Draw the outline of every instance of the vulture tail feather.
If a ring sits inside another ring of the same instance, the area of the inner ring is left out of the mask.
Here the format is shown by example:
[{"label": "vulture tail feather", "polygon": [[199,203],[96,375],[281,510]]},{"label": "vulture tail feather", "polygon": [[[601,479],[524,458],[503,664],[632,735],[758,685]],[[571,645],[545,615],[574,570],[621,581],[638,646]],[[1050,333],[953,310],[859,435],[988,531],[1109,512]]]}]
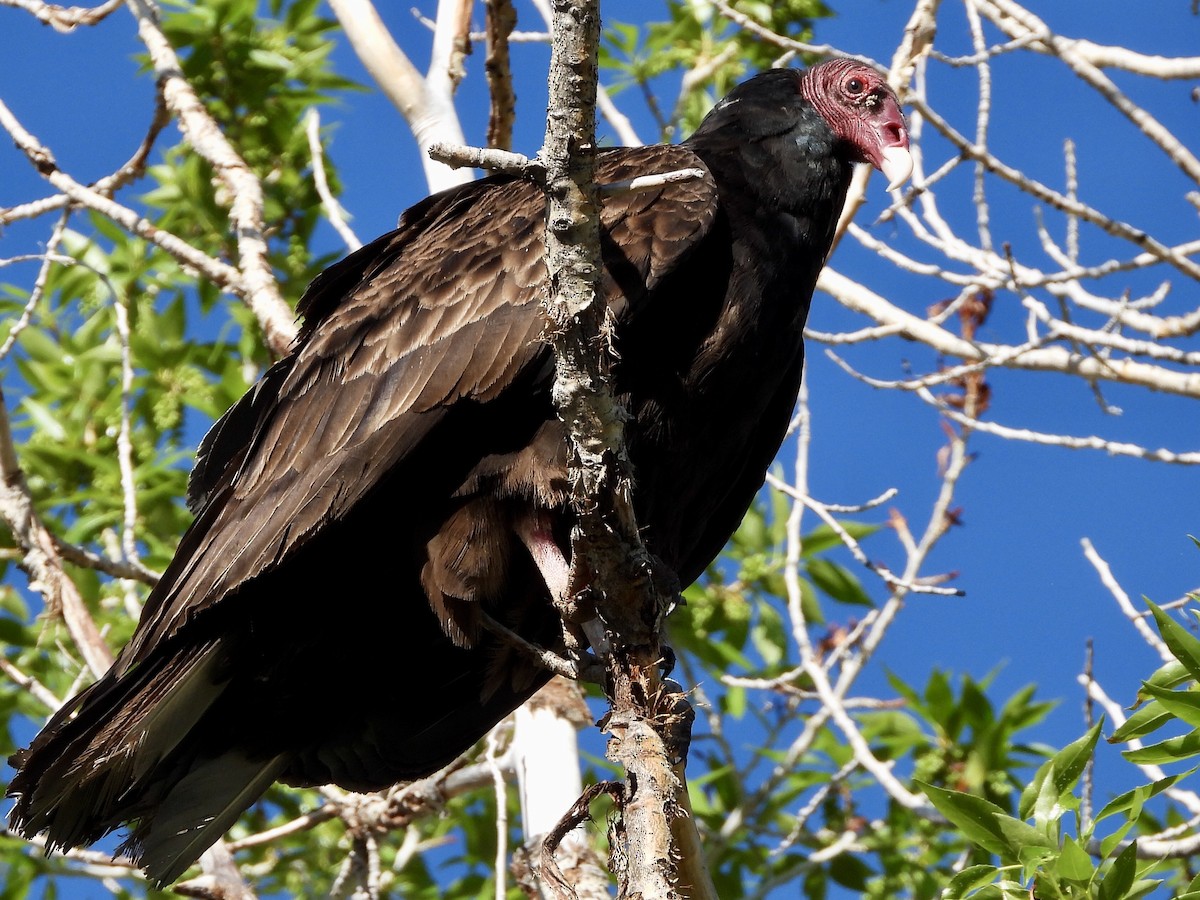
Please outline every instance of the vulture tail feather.
[{"label": "vulture tail feather", "polygon": [[190,771],[176,782],[158,805],[153,814],[142,819],[119,850],[130,855],[145,871],[149,879],[160,888],[178,878],[235,823],[239,816],[257,800],[283,772],[288,758],[284,754],[265,759],[255,759],[235,751],[213,758],[198,760]]},{"label": "vulture tail feather", "polygon": [[8,794],[18,798],[10,817],[11,827],[28,837],[46,831],[48,849],[65,848],[93,842],[138,815],[149,797],[168,789],[174,765],[168,762],[176,752],[187,754],[186,744],[195,726],[225,689],[218,642],[198,646],[154,665],[132,669],[116,677],[111,673],[58,713],[28,749],[9,760],[19,770],[9,786]]}]

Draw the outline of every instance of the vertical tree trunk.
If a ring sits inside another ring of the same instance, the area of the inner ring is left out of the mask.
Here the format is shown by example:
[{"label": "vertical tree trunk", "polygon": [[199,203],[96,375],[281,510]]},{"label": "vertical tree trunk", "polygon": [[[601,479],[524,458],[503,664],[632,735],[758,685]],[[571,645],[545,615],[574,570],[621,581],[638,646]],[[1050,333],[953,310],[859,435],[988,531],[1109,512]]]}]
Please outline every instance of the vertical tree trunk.
[{"label": "vertical tree trunk", "polygon": [[683,787],[670,765],[680,752],[663,740],[682,722],[691,724],[685,700],[665,687],[660,678],[662,620],[675,599],[641,541],[631,502],[632,481],[623,436],[624,413],[613,397],[609,380],[612,356],[606,306],[596,293],[600,273],[599,210],[594,183],[597,52],[600,25],[598,0],[556,0],[553,6],[550,96],[543,158],[548,198],[546,239],[550,292],[548,303],[557,367],[553,398],[570,435],[572,499],[579,523],[572,540],[572,585],[587,589],[605,632],[606,668],[606,690],[611,700],[609,757],[623,765],[627,775],[621,799],[621,819],[613,830],[613,866],[621,897],[679,898],[678,849],[670,825],[686,815],[676,800]]}]

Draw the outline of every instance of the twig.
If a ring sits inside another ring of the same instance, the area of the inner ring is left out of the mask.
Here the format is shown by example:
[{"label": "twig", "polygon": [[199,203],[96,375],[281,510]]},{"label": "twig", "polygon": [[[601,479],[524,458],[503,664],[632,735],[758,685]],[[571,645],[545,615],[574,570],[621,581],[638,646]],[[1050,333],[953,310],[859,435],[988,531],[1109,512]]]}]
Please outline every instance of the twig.
[{"label": "twig", "polygon": [[602,196],[615,196],[627,193],[633,193],[650,190],[670,184],[679,183],[699,179],[705,177],[705,171],[698,168],[686,168],[658,174],[641,176],[624,181],[607,183],[597,186],[597,192]]},{"label": "twig", "polygon": [[1179,465],[1200,465],[1200,451],[1177,452],[1165,449],[1151,449],[1125,442],[1114,441],[1097,436],[1085,436],[1055,435],[1019,428],[1015,428],[970,417],[944,403],[923,387],[918,387],[914,390],[919,397],[958,424],[1005,439],[1070,449],[1086,449],[1100,451],[1112,456],[1122,456]]},{"label": "twig", "polygon": [[125,295],[102,273],[97,273],[112,294],[121,361],[120,390],[120,423],[117,436],[118,461],[123,501],[123,517],[121,533],[121,552],[125,560],[135,568],[140,567],[140,556],[137,546],[137,488],[133,460],[131,409],[133,386],[133,366],[130,347],[130,327]]},{"label": "twig", "polygon": [[540,178],[542,167],[540,162],[520,154],[497,149],[481,148],[437,142],[430,145],[427,149],[429,157],[455,169],[465,167],[481,168],[492,171],[521,176]]},{"label": "twig", "polygon": [[34,310],[41,302],[58,247],[62,240],[71,213],[66,209],[56,223],[46,244],[44,254],[31,255],[30,259],[41,258],[41,264],[28,298],[21,314],[11,326],[9,333],[0,349],[0,362],[7,358],[20,335],[31,321]]},{"label": "twig", "polygon": [[70,33],[81,25],[89,26],[97,24],[123,5],[124,0],[109,0],[96,7],[65,7],[55,4],[44,3],[39,0],[0,0],[0,4],[19,8],[31,13],[41,22],[50,26],[60,33]]},{"label": "twig", "polygon": [[1121,587],[1114,577],[1108,564],[1098,553],[1089,538],[1081,538],[1081,544],[1085,556],[1096,571],[1103,585],[1110,593],[1123,613],[1149,647],[1155,651],[1164,662],[1169,663],[1175,660],[1169,649],[1156,632],[1134,607],[1128,595]]},{"label": "twig", "polygon": [[517,19],[511,0],[485,0],[486,52],[485,71],[491,100],[487,130],[487,142],[490,147],[507,150],[511,149],[516,97],[513,87],[509,44]]},{"label": "twig", "polygon": [[338,813],[337,805],[326,803],[317,809],[276,827],[252,834],[242,839],[228,841],[226,845],[229,852],[235,852],[252,847],[270,843],[313,828],[322,823],[336,817]]},{"label": "twig", "polygon": [[312,172],[315,185],[328,221],[337,232],[351,252],[362,247],[362,242],[346,222],[344,211],[339,202],[332,195],[325,172],[323,151],[320,136],[320,117],[316,108],[312,107],[306,112],[304,121],[312,162]]},{"label": "twig", "polygon": [[[1095,756],[1091,755],[1087,761],[1082,776],[1080,806],[1080,832],[1091,831],[1093,827],[1095,780]],[[1094,642],[1090,637],[1086,640],[1084,669],[1083,676],[1088,681],[1094,681]],[[1085,692],[1085,725],[1089,730],[1095,726],[1095,715],[1094,702],[1090,693]]]},{"label": "twig", "polygon": [[876,67],[882,73],[882,67],[868,58],[848,53],[828,44],[817,44],[798,41],[778,34],[764,27],[750,17],[732,8],[723,0],[711,0],[713,6],[726,18],[760,38],[785,50],[822,57],[854,59]]},{"label": "twig", "polygon": [[62,701],[51,691],[35,678],[24,673],[6,658],[0,655],[0,670],[13,682],[27,691],[51,712],[57,711],[62,706]]},{"label": "twig", "polygon": [[[1056,209],[1074,215],[1100,228],[1109,235],[1129,242],[1176,268],[1191,279],[1200,280],[1200,265],[1182,256],[1147,233],[1126,223],[1101,214],[1087,205],[1071,199],[1006,164],[992,154],[965,138],[928,104],[915,96],[908,99],[929,122],[968,159],[981,162],[988,171]],[[1200,327],[1200,312],[1195,317],[1187,319],[1193,330]]]},{"label": "twig", "polygon": [[217,123],[205,108],[184,76],[182,64],[160,26],[157,8],[151,0],[128,0],[127,5],[137,21],[139,37],[147,49],[153,68],[161,83],[166,104],[178,119],[180,127],[192,148],[211,165],[230,195],[230,221],[237,240],[239,270],[243,279],[240,294],[254,314],[272,351],[280,356],[287,353],[296,334],[294,315],[280,294],[269,257],[269,247],[264,233],[262,188],[258,178],[225,137]]},{"label": "twig", "polygon": [[962,589],[946,588],[919,582],[906,582],[886,567],[869,559],[856,539],[848,533],[832,514],[831,508],[802,493],[795,487],[772,474],[768,474],[767,483],[796,500],[803,506],[814,511],[837,536],[860,564],[881,578],[890,589],[901,588],[913,593],[921,593],[945,596],[964,596]]},{"label": "twig", "polygon": [[112,559],[63,541],[58,535],[54,535],[55,548],[63,559],[74,564],[113,576],[120,579],[139,582],[151,586],[157,583],[161,574],[139,563],[133,564],[117,559]]},{"label": "twig", "polygon": [[[1020,37],[1026,34],[1036,34],[1040,38],[1029,45],[1034,49],[1056,56],[1064,62],[1080,80],[1089,85],[1128,118],[1133,125],[1150,139],[1194,182],[1200,183],[1200,162],[1182,142],[1144,109],[1134,103],[1095,65],[1075,49],[1074,41],[1056,35],[1044,22],[1028,10],[1011,0],[982,0],[980,8],[994,24],[1011,37]],[[1192,59],[1191,64],[1193,70],[1200,70],[1200,59]]]},{"label": "twig", "polygon": [[[976,114],[976,145],[986,147],[990,120],[992,75],[989,61],[985,56],[975,68],[979,82],[978,100]],[[973,205],[976,212],[976,219],[980,245],[984,250],[992,251],[993,245],[989,221],[990,215],[985,187],[985,170],[982,164],[977,162],[975,168]],[[981,53],[986,46],[976,3],[968,2],[964,4],[973,43],[977,53]]]},{"label": "twig", "polygon": [[590,819],[590,804],[601,795],[607,793],[617,802],[621,801],[622,787],[620,783],[611,781],[602,781],[587,787],[582,794],[543,840],[538,867],[539,882],[549,889],[557,900],[577,900],[576,892],[564,876],[556,858],[559,844],[582,823]]},{"label": "twig", "polygon": [[244,278],[237,269],[209,256],[175,235],[161,229],[135,212],[93,189],[80,184],[59,168],[51,152],[18,122],[4,103],[0,100],[0,127],[4,128],[43,177],[59,190],[71,201],[96,211],[116,222],[128,231],[155,244],[182,263],[195,269],[219,287],[241,295],[245,290]]},{"label": "twig", "polygon": [[[148,158],[159,135],[169,122],[170,117],[159,85],[156,91],[155,110],[146,135],[130,159],[114,172],[98,180],[91,186],[101,196],[111,197],[115,192],[143,175]],[[66,194],[60,193],[43,199],[0,210],[0,225],[8,224],[17,220],[36,217],[56,209],[66,208],[72,201]]]},{"label": "twig", "polygon": [[1014,355],[1011,348],[980,341],[967,341],[936,325],[899,308],[863,285],[855,282],[826,265],[818,279],[817,288],[830,294],[848,308],[864,313],[881,325],[899,326],[901,335],[926,344],[941,353],[974,362],[1001,357],[1006,368],[1040,371],[1071,372],[1083,378],[1132,384],[1183,396],[1200,398],[1200,378],[1193,373],[1177,372],[1128,359],[1100,361],[1075,354],[1064,348],[1046,347],[1030,349]]}]

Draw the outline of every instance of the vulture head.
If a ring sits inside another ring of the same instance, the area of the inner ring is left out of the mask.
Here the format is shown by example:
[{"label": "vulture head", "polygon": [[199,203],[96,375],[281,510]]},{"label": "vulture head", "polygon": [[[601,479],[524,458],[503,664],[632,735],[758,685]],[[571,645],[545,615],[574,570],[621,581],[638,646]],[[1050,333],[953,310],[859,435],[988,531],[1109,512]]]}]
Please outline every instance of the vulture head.
[{"label": "vulture head", "polygon": [[[708,143],[737,148],[760,176],[786,175],[791,183],[812,186],[812,171],[780,172],[794,162],[802,167],[814,160],[834,156],[875,166],[889,179],[888,190],[896,190],[909,178],[913,167],[907,130],[896,94],[874,68],[852,59],[833,59],[806,70],[787,68],[771,69],[743,82],[720,101],[687,143],[699,149]],[[770,153],[774,164],[759,156]],[[789,149],[779,145],[780,141],[795,145]]]},{"label": "vulture head", "polygon": [[855,161],[872,164],[889,179],[888,190],[898,189],[911,175],[913,166],[907,131],[896,95],[876,70],[855,60],[837,59],[816,66],[798,79],[800,92],[826,120],[835,134],[852,148]]}]

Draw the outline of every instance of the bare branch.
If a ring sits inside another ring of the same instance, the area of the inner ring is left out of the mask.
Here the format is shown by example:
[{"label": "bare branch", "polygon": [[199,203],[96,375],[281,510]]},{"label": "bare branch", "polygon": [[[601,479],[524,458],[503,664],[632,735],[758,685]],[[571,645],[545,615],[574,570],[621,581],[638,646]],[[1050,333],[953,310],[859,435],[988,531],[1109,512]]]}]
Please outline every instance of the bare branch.
[{"label": "bare branch", "polygon": [[121,417],[117,437],[118,461],[123,499],[123,517],[121,533],[121,554],[127,562],[136,568],[140,566],[140,556],[137,546],[137,486],[134,472],[133,447],[131,435],[132,423],[133,364],[130,347],[130,328],[127,301],[123,292],[119,291],[106,275],[98,273],[112,295],[117,333],[121,351],[120,402]]},{"label": "bare branch", "polygon": [[487,57],[485,63],[485,70],[491,98],[487,136],[487,142],[490,147],[507,150],[511,149],[516,97],[513,87],[509,43],[517,18],[511,0],[485,0]]},{"label": "bare branch", "polygon": [[794,486],[769,473],[767,483],[796,500],[801,504],[815,512],[822,521],[832,530],[860,564],[881,578],[890,589],[901,588],[912,593],[946,596],[964,596],[962,589],[942,587],[920,582],[906,582],[886,567],[869,559],[856,539],[851,536],[832,514],[832,509],[802,493]]},{"label": "bare branch", "polygon": [[[110,197],[119,189],[131,183],[142,176],[150,153],[159,135],[169,122],[170,118],[159,84],[156,94],[155,110],[146,135],[130,159],[114,172],[99,179],[90,187],[102,196]],[[72,202],[66,194],[60,193],[43,199],[0,210],[0,226],[23,219],[33,218],[54,210],[66,208]]]},{"label": "bare branch", "polygon": [[330,190],[324,167],[324,156],[320,136],[320,119],[318,110],[314,107],[309,109],[305,116],[305,128],[312,160],[312,172],[315,185],[327,218],[351,252],[362,247],[362,242],[346,222],[345,212]]},{"label": "bare branch", "polygon": [[[466,144],[457,115],[452,104],[448,57],[443,57],[440,77],[444,88],[434,89],[418,71],[391,36],[370,0],[331,0],[330,5],[356,53],[381,90],[403,115],[422,150],[426,151],[435,142]],[[426,158],[422,155],[426,179],[431,190],[439,190],[472,180],[471,172],[457,172],[430,158]]]},{"label": "bare branch", "polygon": [[[1186,258],[1143,231],[1121,221],[1102,215],[1086,205],[1071,199],[1004,163],[989,152],[966,139],[926,102],[915,96],[909,98],[913,106],[968,159],[979,161],[992,173],[1058,210],[1074,215],[1099,227],[1108,234],[1129,242],[1173,266],[1192,279],[1200,280],[1200,265]],[[1200,314],[1197,314],[1197,327],[1200,327]]]},{"label": "bare branch", "polygon": [[[998,27],[1011,37],[1023,37],[1028,34],[1037,34],[1041,38],[1030,46],[1061,58],[1080,79],[1094,88],[1108,101],[1130,119],[1133,124],[1162,149],[1167,156],[1195,182],[1200,183],[1200,162],[1183,143],[1144,109],[1134,103],[1094,64],[1077,51],[1075,44],[1054,34],[1040,18],[1011,0],[981,0],[980,6],[985,15]],[[1200,72],[1200,59],[1191,61],[1191,68]]]},{"label": "bare branch", "polygon": [[1162,449],[1150,449],[1126,442],[1119,442],[1092,435],[1084,437],[1049,434],[1026,429],[1015,428],[967,416],[938,399],[922,386],[914,389],[923,400],[960,425],[1006,439],[1070,449],[1086,449],[1097,450],[1113,456],[1123,456],[1152,461],[1183,465],[1200,465],[1200,451],[1178,452]]},{"label": "bare branch", "polygon": [[120,579],[139,582],[152,586],[159,580],[160,574],[139,563],[135,565],[116,559],[111,559],[80,547],[65,542],[55,534],[54,539],[56,548],[63,559],[74,564],[113,576]]},{"label": "bare branch", "polygon": [[245,284],[241,273],[236,269],[205,254],[177,236],[161,229],[132,210],[119,204],[93,189],[83,186],[60,169],[50,151],[20,125],[4,103],[0,100],[0,126],[7,131],[43,177],[72,201],[107,216],[127,230],[154,243],[182,263],[195,269],[219,287],[237,294],[245,293]]},{"label": "bare branch", "polygon": [[273,842],[310,829],[337,816],[338,808],[333,804],[325,804],[312,812],[270,829],[250,835],[245,838],[227,842],[227,849],[232,853],[243,849]]},{"label": "bare branch", "polygon": [[124,0],[109,0],[96,7],[65,7],[55,4],[45,3],[40,0],[0,0],[0,4],[19,8],[31,13],[41,22],[50,26],[60,33],[70,33],[80,25],[89,26],[97,24],[123,5]]},{"label": "bare branch", "polygon": [[532,160],[521,154],[498,149],[481,148],[437,142],[428,147],[427,152],[430,157],[451,168],[474,167],[509,174],[532,177],[541,180],[543,169],[539,160]]},{"label": "bare branch", "polygon": [[797,41],[775,33],[761,25],[750,17],[730,7],[725,0],[711,0],[713,6],[726,18],[760,38],[785,50],[826,57],[854,59],[875,66],[883,71],[873,60],[845,52],[838,48],[828,44],[816,44]]},{"label": "bare branch", "polygon": [[[57,250],[63,238],[70,215],[66,210],[56,223],[46,244],[44,253],[32,255],[26,259],[41,259],[41,265],[21,314],[12,325],[4,342],[0,347],[0,361],[7,359],[20,336],[32,319],[33,312],[41,302]],[[18,260],[0,260],[0,268]]]},{"label": "bare branch", "polygon": [[1103,584],[1114,598],[1122,612],[1149,647],[1154,650],[1165,663],[1173,662],[1175,658],[1157,633],[1139,613],[1134,607],[1128,595],[1121,587],[1114,577],[1108,564],[1098,553],[1089,539],[1083,537],[1081,544],[1085,556],[1095,569]]},{"label": "bare branch", "polygon": [[62,701],[51,691],[35,678],[24,673],[8,660],[0,655],[0,670],[13,682],[27,691],[51,712],[57,711],[62,706]]},{"label": "bare branch", "polygon": [[137,21],[139,36],[146,47],[155,71],[161,82],[166,104],[178,119],[181,130],[195,151],[212,165],[231,197],[230,218],[237,241],[239,265],[242,277],[241,295],[255,315],[273,352],[281,356],[287,352],[296,334],[294,314],[280,295],[269,258],[269,249],[263,230],[263,194],[258,178],[229,142],[183,75],[180,61],[159,25],[158,10],[151,0],[128,0],[127,4]]},{"label": "bare branch", "polygon": [[848,308],[864,313],[883,326],[899,327],[902,337],[922,342],[943,354],[977,362],[995,363],[1008,368],[1041,371],[1071,372],[1088,380],[1115,381],[1188,397],[1200,397],[1200,373],[1177,372],[1127,359],[1100,360],[1081,356],[1064,348],[1052,347],[1028,349],[1014,355],[1012,348],[976,341],[967,341],[932,323],[897,307],[864,286],[826,266],[818,280],[818,288],[832,295]]}]

